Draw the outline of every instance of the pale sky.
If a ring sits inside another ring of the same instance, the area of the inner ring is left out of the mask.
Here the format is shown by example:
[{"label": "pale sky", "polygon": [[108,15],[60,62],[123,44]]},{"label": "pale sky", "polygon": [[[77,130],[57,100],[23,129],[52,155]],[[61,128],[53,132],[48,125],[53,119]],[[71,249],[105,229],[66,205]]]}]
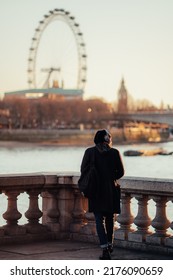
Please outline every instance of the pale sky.
[{"label": "pale sky", "polygon": [[[162,100],[165,104],[173,105],[173,0],[61,0],[0,0],[0,93],[28,88],[27,78],[28,58],[34,31],[38,26],[38,24],[49,11],[58,8],[68,10],[75,18],[76,22],[80,24],[80,29],[83,34],[83,38],[86,44],[87,64],[87,83],[85,89],[85,97],[95,96],[103,98],[108,101],[116,101],[118,91],[122,77],[124,77],[127,90],[132,95],[134,99],[147,99],[159,106]],[[40,40],[40,48],[48,54],[54,55],[49,46]],[[53,29],[47,29],[47,36],[45,31],[45,40],[50,36],[56,40]],[[47,55],[42,60],[44,59],[44,66],[49,67],[53,66],[46,64]]]}]

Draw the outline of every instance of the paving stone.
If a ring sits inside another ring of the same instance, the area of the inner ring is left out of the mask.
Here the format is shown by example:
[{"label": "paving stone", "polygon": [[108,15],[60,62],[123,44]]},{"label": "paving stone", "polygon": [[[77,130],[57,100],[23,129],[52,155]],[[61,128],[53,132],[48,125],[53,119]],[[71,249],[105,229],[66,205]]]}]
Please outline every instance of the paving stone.
[{"label": "paving stone", "polygon": [[[80,242],[74,242],[67,240],[61,241],[51,241],[37,242],[25,244],[12,245],[0,246],[0,260],[60,260],[98,260],[100,253],[101,255],[101,250],[98,245],[88,243]],[[172,256],[148,253],[135,250],[129,250],[122,248],[114,248],[114,252],[112,254],[112,259],[115,260],[171,260]]]}]

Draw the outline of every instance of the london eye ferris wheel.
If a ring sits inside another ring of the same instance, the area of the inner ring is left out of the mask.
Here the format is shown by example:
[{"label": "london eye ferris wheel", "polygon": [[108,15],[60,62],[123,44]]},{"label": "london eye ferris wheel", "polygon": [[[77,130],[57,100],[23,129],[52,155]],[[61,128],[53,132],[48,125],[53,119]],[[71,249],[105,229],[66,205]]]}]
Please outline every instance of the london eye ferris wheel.
[{"label": "london eye ferris wheel", "polygon": [[63,9],[54,9],[45,14],[43,19],[40,22],[34,33],[29,51],[28,66],[28,84],[30,89],[35,88],[47,88],[52,86],[65,88],[66,89],[79,89],[84,90],[86,82],[86,76],[87,68],[86,61],[87,57],[82,33],[79,25],[71,14]]}]

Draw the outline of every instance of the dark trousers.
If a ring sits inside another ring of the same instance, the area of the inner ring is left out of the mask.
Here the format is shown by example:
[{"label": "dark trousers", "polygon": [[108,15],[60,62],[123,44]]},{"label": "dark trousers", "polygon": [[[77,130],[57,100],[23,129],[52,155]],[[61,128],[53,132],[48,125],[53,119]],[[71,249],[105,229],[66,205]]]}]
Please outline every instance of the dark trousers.
[{"label": "dark trousers", "polygon": [[100,243],[100,245],[102,248],[107,247],[108,244],[112,244],[113,240],[113,236],[114,218],[114,214],[112,213],[108,213],[94,212],[95,219],[96,223],[96,228]]}]

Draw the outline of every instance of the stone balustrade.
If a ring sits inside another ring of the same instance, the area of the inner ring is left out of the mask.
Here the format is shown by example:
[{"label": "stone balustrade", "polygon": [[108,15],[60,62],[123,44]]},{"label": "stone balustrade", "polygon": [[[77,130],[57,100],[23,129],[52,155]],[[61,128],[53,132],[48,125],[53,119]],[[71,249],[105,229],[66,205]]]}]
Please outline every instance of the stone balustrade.
[{"label": "stone balustrade", "polygon": [[[87,199],[80,194],[77,184],[79,174],[45,173],[36,173],[32,174],[0,175],[0,209],[4,208],[5,210],[0,217],[0,244],[7,244],[19,242],[29,242],[34,240],[55,239],[62,239],[66,238],[80,241],[93,242],[98,242],[93,214],[87,211]],[[121,187],[121,214],[115,216],[115,232],[114,236],[115,245],[130,248],[155,251],[168,254],[173,254],[173,180],[169,180],[131,177],[125,177],[120,181]],[[21,203],[24,207],[19,209]]]}]

